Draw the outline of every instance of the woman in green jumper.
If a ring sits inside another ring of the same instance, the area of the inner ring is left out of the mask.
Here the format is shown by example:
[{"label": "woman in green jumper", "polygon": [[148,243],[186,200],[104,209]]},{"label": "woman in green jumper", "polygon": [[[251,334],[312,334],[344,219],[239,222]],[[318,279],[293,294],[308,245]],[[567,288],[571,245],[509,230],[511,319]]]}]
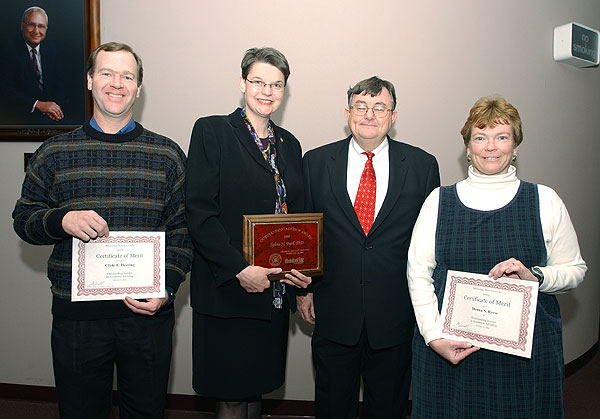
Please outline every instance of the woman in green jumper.
[{"label": "woman in green jumper", "polygon": [[[587,267],[580,254],[577,238],[564,203],[551,188],[519,180],[513,165],[523,138],[519,112],[502,97],[480,98],[475,104],[461,132],[466,148],[466,158],[471,164],[468,170],[468,178],[454,185],[438,188],[425,201],[414,229],[408,259],[409,287],[418,325],[413,344],[413,391],[412,418],[562,418],[562,385],[564,374],[560,312],[555,295],[576,287],[582,281]],[[470,343],[441,338],[441,310],[447,270],[463,271],[487,275],[494,278],[510,277],[528,281],[539,281],[539,292],[531,359],[478,348]]]}]

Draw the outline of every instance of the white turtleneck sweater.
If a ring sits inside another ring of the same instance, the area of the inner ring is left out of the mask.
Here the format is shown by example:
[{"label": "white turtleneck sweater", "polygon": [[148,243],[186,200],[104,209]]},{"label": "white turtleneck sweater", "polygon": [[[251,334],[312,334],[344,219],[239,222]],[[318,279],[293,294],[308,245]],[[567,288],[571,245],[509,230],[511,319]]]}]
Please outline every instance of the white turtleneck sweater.
[{"label": "white turtleneck sweater", "polygon": [[[425,201],[414,228],[408,255],[408,284],[418,327],[426,343],[441,337],[441,325],[437,298],[434,292],[432,275],[436,266],[435,257],[435,237],[437,224],[439,200],[439,188],[435,188]],[[546,186],[538,185],[538,192],[540,204],[540,216],[547,253],[547,265],[540,268],[544,275],[544,279],[539,291],[550,294],[559,294],[574,288],[583,280],[587,267],[581,256],[576,234],[565,206],[554,190]],[[457,183],[457,193],[461,202],[469,208],[484,211],[495,210],[508,204],[517,193],[520,183],[514,166],[510,166],[507,174],[489,176],[475,173],[471,165],[467,179]]]}]

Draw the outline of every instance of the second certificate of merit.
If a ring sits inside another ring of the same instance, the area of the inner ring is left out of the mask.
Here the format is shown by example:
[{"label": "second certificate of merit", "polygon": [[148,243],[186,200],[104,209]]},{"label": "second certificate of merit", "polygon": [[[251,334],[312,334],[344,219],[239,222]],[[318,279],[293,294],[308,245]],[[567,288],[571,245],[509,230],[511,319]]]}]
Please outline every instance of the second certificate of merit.
[{"label": "second certificate of merit", "polygon": [[85,242],[73,237],[72,254],[72,284],[71,301],[112,300],[123,299],[127,296],[135,299],[154,298],[163,298],[165,294],[165,232],[145,232],[111,231],[108,237],[104,237]]},{"label": "second certificate of merit", "polygon": [[539,284],[534,281],[506,278],[493,279],[484,275],[455,271],[448,271],[441,315],[443,337],[459,341],[467,341],[482,348],[530,358],[531,354]]}]

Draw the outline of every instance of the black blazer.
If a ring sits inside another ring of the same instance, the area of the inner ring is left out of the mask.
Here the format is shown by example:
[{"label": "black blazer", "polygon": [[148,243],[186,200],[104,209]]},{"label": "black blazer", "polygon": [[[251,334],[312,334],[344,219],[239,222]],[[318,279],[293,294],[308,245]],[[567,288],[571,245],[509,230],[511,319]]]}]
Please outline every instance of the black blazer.
[{"label": "black blazer", "polygon": [[0,119],[6,119],[6,122],[39,123],[52,124],[52,120],[37,111],[30,113],[36,100],[47,101],[54,101],[65,110],[65,95],[63,79],[64,75],[61,70],[61,65],[55,44],[51,41],[43,40],[40,45],[40,51],[42,66],[43,88],[42,92],[37,85],[36,78],[32,65],[28,49],[23,39],[20,37],[6,43],[0,53],[4,62],[0,71],[2,78],[6,84],[5,91],[5,97],[1,99],[3,115]]},{"label": "black blazer", "polygon": [[412,338],[414,323],[414,313],[409,295],[406,274],[407,254],[413,227],[423,202],[430,192],[440,184],[438,163],[434,157],[418,148],[389,139],[389,182],[387,195],[367,238],[361,227],[347,192],[347,167],[349,138],[307,152],[304,157],[305,209],[309,212],[323,212],[324,275],[313,282],[315,313],[315,333],[335,342],[350,345],[358,343],[362,328],[365,323],[370,344],[377,349],[397,345]]},{"label": "black blazer", "polygon": [[[242,214],[273,214],[275,209],[276,191],[272,172],[246,127],[238,108],[228,116],[211,116],[198,119],[194,126],[188,153],[186,179],[186,214],[189,232],[195,248],[194,259],[191,274],[191,304],[194,310],[204,314],[221,317],[237,317],[270,319],[273,298],[271,289],[257,294],[246,293],[234,276],[249,265],[242,256]],[[298,140],[289,132],[271,123],[274,129],[277,157],[277,165],[286,187],[288,212],[303,212],[302,153]],[[295,311],[295,291],[287,287],[290,306]]]}]

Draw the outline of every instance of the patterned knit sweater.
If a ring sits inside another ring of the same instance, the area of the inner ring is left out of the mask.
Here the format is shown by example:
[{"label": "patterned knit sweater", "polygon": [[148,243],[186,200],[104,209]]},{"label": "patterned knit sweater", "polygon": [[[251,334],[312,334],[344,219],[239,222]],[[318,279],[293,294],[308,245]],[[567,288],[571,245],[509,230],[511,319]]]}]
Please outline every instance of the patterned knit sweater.
[{"label": "patterned knit sweater", "polygon": [[55,245],[46,267],[54,297],[52,311],[55,316],[78,319],[113,318],[135,315],[120,301],[70,302],[72,238],[62,229],[62,219],[69,210],[94,210],[107,221],[110,231],[165,231],[165,264],[166,286],[176,291],[191,267],[192,249],[185,222],[184,173],[186,156],[174,141],[144,129],[138,122],[132,131],[124,134],[107,134],[94,130],[88,123],[76,130],[50,138],[38,148],[31,159],[22,187],[22,194],[13,211],[14,229],[23,240],[34,245]]}]

